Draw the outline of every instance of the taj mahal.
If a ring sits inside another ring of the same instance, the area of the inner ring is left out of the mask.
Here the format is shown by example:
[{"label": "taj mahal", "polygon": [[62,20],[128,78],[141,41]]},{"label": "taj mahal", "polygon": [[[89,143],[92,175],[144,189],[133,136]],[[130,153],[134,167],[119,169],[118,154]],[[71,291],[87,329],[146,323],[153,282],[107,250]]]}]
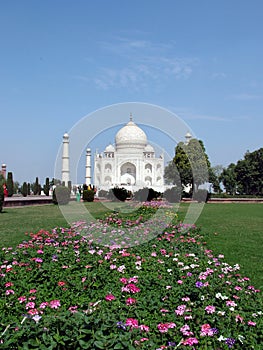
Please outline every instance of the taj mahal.
[{"label": "taj mahal", "polygon": [[[162,192],[164,189],[164,154],[157,156],[154,147],[148,143],[147,136],[145,132],[133,121],[132,115],[130,115],[130,119],[128,123],[117,132],[115,136],[115,143],[107,145],[103,152],[99,153],[97,150],[94,154],[93,175],[93,185],[99,190],[108,190],[116,186],[125,188],[134,191],[145,187],[152,188],[157,191]],[[70,179],[69,168],[69,136],[66,132],[63,137],[62,160],[62,182],[67,184]],[[92,168],[91,161],[91,149],[87,147],[86,154],[86,169],[85,182],[87,185],[92,184],[91,175]]]}]

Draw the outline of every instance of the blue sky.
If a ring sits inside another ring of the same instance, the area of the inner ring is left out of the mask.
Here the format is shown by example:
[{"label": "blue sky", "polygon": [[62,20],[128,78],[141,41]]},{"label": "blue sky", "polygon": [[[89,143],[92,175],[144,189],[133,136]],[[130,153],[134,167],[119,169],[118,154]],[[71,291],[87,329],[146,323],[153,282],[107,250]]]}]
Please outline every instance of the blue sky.
[{"label": "blue sky", "polygon": [[[185,122],[198,138],[203,140],[212,165],[221,164],[225,166],[243,157],[244,153],[262,147],[263,119],[263,47],[262,42],[263,24],[262,20],[263,4],[262,0],[180,1],[173,0],[161,1],[130,1],[44,0],[8,0],[0,3],[0,116],[1,120],[0,151],[0,162],[7,164],[8,171],[12,171],[15,180],[33,182],[37,175],[43,184],[45,177],[53,177],[57,154],[65,131],[69,132],[85,115],[91,115],[90,123],[104,128],[105,120],[91,116],[93,112],[110,105],[127,102],[138,102],[156,105],[173,112]],[[101,150],[110,142],[114,142],[114,134],[108,134],[94,146]],[[172,155],[174,146],[162,139],[162,146]],[[135,122],[144,125],[144,116],[133,114]],[[123,124],[129,120],[129,113],[123,115]]]}]

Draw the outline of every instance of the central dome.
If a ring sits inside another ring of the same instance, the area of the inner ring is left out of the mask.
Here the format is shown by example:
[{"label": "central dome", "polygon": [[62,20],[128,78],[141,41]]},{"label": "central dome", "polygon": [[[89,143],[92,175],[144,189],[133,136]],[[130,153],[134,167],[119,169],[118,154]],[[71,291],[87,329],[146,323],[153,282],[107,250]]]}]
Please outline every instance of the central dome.
[{"label": "central dome", "polygon": [[143,130],[136,125],[131,119],[125,126],[118,131],[115,137],[115,141],[116,147],[117,150],[124,149],[135,148],[140,149],[144,149],[147,144],[147,137]]}]

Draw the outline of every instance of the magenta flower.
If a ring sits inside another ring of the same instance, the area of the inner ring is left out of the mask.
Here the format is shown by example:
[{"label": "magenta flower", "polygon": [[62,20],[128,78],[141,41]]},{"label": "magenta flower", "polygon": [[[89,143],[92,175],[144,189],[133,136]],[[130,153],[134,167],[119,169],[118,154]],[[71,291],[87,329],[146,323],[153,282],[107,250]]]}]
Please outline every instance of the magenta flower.
[{"label": "magenta flower", "polygon": [[22,303],[26,301],[26,297],[24,296],[22,296],[18,298],[18,300],[21,304]]},{"label": "magenta flower", "polygon": [[188,346],[186,345],[192,346],[196,344],[198,344],[198,340],[196,338],[192,337],[190,338],[188,338],[184,340],[182,344],[186,346]]},{"label": "magenta flower", "polygon": [[15,293],[14,290],[10,289],[7,289],[5,293],[7,295],[14,294]]},{"label": "magenta flower", "polygon": [[34,309],[35,307],[35,303],[33,302],[28,302],[25,307],[27,308],[25,309]]},{"label": "magenta flower", "polygon": [[126,299],[126,305],[132,305],[136,303],[138,301],[135,299],[130,297]]},{"label": "magenta flower", "polygon": [[149,332],[150,328],[148,326],[144,325],[140,325],[139,327],[141,331],[145,332]]},{"label": "magenta flower", "polygon": [[113,294],[109,294],[105,296],[105,300],[107,301],[111,301],[116,299],[114,295]]},{"label": "magenta flower", "polygon": [[49,304],[50,308],[57,309],[60,305],[61,307],[60,301],[58,300],[51,300]]},{"label": "magenta flower", "polygon": [[139,327],[138,322],[138,320],[131,318],[127,318],[126,321],[125,325],[128,326],[132,327],[131,328],[131,329],[133,328],[137,328]]},{"label": "magenta flower", "polygon": [[215,307],[210,305],[206,307],[205,310],[208,314],[213,314],[215,311]]}]

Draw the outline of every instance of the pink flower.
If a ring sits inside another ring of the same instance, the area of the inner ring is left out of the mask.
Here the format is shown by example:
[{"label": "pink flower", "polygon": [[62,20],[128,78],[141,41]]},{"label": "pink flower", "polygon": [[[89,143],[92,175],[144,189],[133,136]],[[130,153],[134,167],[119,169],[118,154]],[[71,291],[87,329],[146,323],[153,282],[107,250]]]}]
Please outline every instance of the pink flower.
[{"label": "pink flower", "polygon": [[32,294],[37,292],[37,290],[36,289],[32,289],[28,292]]},{"label": "pink flower", "polygon": [[183,315],[186,309],[186,305],[179,305],[175,311],[176,315]]},{"label": "pink flower", "polygon": [[169,323],[164,323],[166,324],[161,323],[157,325],[158,330],[162,333],[164,333],[168,332],[168,329],[173,328],[177,327],[176,326],[176,324],[171,322]]},{"label": "pink flower", "polygon": [[15,293],[14,290],[10,289],[7,289],[5,293],[7,295],[14,294]]},{"label": "pink flower", "polygon": [[28,312],[28,314],[33,315],[37,315],[39,313],[37,309],[32,308],[32,310],[31,308]]},{"label": "pink flower", "polygon": [[42,302],[39,307],[39,308],[43,309],[49,305],[49,303],[47,302]]},{"label": "pink flower", "polygon": [[129,283],[131,284],[128,284],[124,287],[122,287],[122,292],[123,292],[134,293],[132,294],[140,292],[140,288],[138,288],[135,284]]},{"label": "pink flower", "polygon": [[150,328],[148,326],[144,325],[140,325],[139,327],[141,331],[148,332],[149,332]]},{"label": "pink flower", "polygon": [[77,311],[78,306],[70,306],[68,310],[72,313],[76,313]]},{"label": "pink flower", "polygon": [[126,321],[125,325],[126,323],[126,325],[131,327],[131,329],[133,328],[137,328],[139,327],[138,322],[138,320],[131,318],[127,318]]},{"label": "pink flower", "polygon": [[130,297],[126,299],[126,305],[131,305],[136,303],[138,301],[135,299]]},{"label": "pink flower", "polygon": [[215,307],[210,305],[206,307],[205,310],[208,314],[213,314],[215,311]]},{"label": "pink flower", "polygon": [[207,336],[205,335],[212,336],[214,335],[214,331],[209,324],[205,324],[201,326],[201,331],[200,335],[203,336]]},{"label": "pink flower", "polygon": [[57,309],[60,305],[61,307],[60,301],[58,300],[51,300],[49,304],[50,308]]},{"label": "pink flower", "polygon": [[58,284],[58,286],[63,286],[67,283],[63,281],[59,281]]},{"label": "pink flower", "polygon": [[13,286],[13,283],[12,282],[9,282],[5,283],[5,287],[7,287],[5,288]]},{"label": "pink flower", "polygon": [[107,301],[111,301],[116,299],[114,295],[110,294],[109,294],[105,296],[105,300]]},{"label": "pink flower", "polygon": [[183,284],[183,281],[182,280],[178,280],[177,283],[179,284]]},{"label": "pink flower", "polygon": [[124,284],[127,284],[128,283],[128,279],[123,277],[124,278],[120,278],[120,282]]},{"label": "pink flower", "polygon": [[35,307],[35,303],[33,302],[28,302],[26,305],[26,309],[34,309]]},{"label": "pink flower", "polygon": [[256,326],[256,322],[254,322],[250,320],[251,321],[249,321],[246,323],[250,326]]},{"label": "pink flower", "polygon": [[24,296],[22,296],[18,298],[18,300],[21,304],[22,303],[26,301],[26,297]]},{"label": "pink flower", "polygon": [[237,314],[235,318],[236,322],[240,321],[242,324],[243,320],[243,316],[242,318],[238,313],[238,316]]},{"label": "pink flower", "polygon": [[169,324],[163,324],[161,323],[157,325],[158,330],[162,333],[167,333],[169,328],[168,325]]},{"label": "pink flower", "polygon": [[186,346],[189,345],[189,346],[193,346],[194,344],[198,344],[198,340],[197,339],[192,337],[193,338],[188,338],[184,340],[182,344]]}]

